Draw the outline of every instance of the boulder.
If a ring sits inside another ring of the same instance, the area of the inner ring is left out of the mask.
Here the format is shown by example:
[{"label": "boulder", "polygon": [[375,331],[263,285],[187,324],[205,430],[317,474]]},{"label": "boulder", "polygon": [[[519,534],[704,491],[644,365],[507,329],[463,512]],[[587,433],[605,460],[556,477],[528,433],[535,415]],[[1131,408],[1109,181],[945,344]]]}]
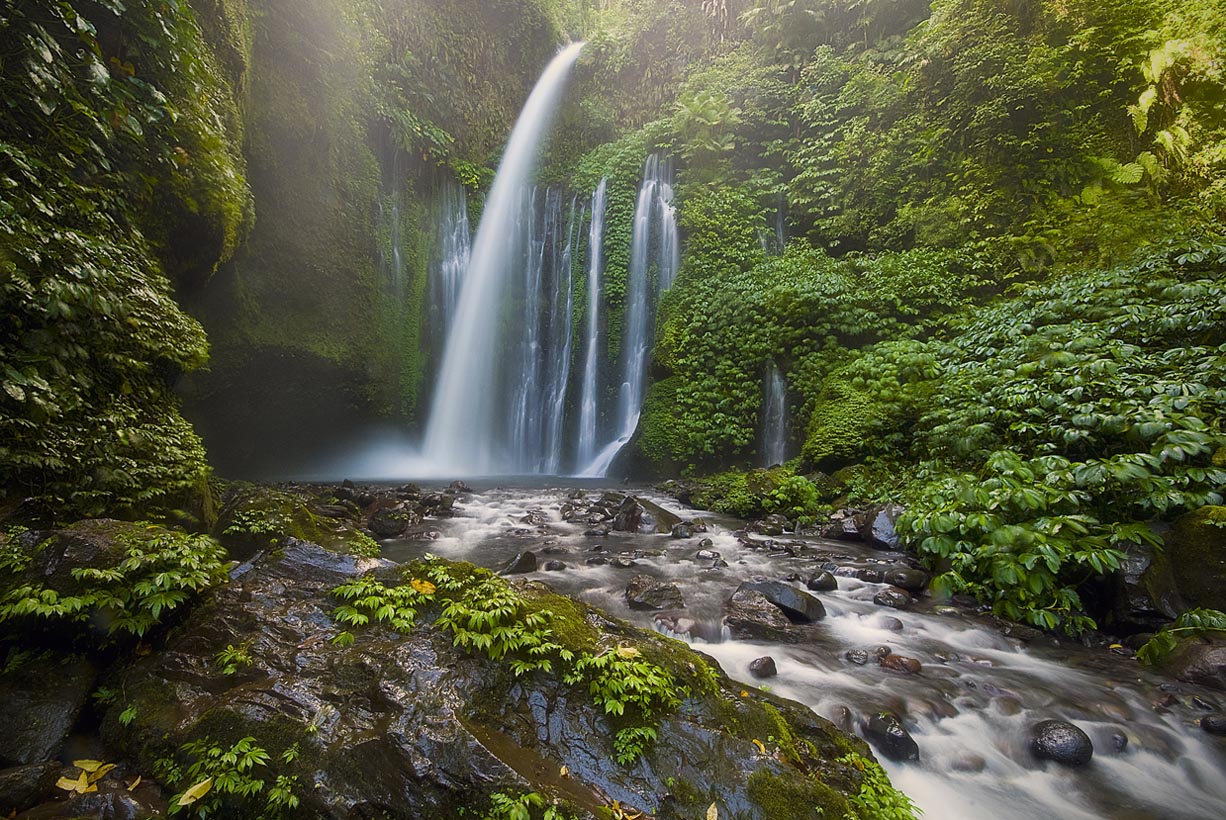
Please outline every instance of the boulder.
[{"label": "boulder", "polygon": [[879,658],[879,665],[888,670],[908,675],[919,674],[922,669],[921,663],[916,659],[891,653]]},{"label": "boulder", "polygon": [[621,502],[613,519],[612,529],[616,531],[636,533],[640,531],[645,510],[634,496],[627,496]]},{"label": "boulder", "polygon": [[693,529],[688,523],[676,523],[671,530],[671,537],[675,539],[688,539],[693,537]]},{"label": "boulder", "polygon": [[1221,713],[1217,713],[1212,715],[1207,715],[1200,720],[1199,725],[1206,732],[1212,735],[1219,736],[1226,736],[1226,714]]},{"label": "boulder", "polygon": [[774,513],[761,520],[753,523],[750,527],[751,531],[771,537],[778,537],[784,534],[786,530],[790,529],[790,523],[786,517],[778,513]]},{"label": "boulder", "polygon": [[900,610],[904,610],[909,608],[911,603],[911,599],[908,593],[900,589],[893,587],[888,587],[877,592],[873,598],[874,603],[878,605]]},{"label": "boulder", "polygon": [[401,506],[380,508],[370,515],[367,524],[368,531],[377,538],[392,538],[402,535],[408,527],[418,524],[421,520],[421,516],[412,508]]},{"label": "boulder", "polygon": [[538,559],[534,552],[525,550],[519,553],[500,569],[501,575],[523,574],[535,572],[538,568]]},{"label": "boulder", "polygon": [[806,624],[813,623],[825,617],[826,613],[823,604],[814,596],[789,584],[777,581],[756,580],[742,583],[737,591],[750,590],[760,593],[770,603],[779,609],[790,622],[797,624]]},{"label": "boulder", "polygon": [[647,575],[637,575],[626,587],[625,598],[631,609],[646,610],[663,610],[684,608],[684,602],[681,591],[676,584],[664,582]]},{"label": "boulder", "polygon": [[11,812],[20,812],[37,804],[51,796],[55,791],[55,785],[62,767],[58,761],[54,761],[18,766],[0,771],[0,816],[9,817]]},{"label": "boulder", "polygon": [[0,733],[0,766],[21,766],[46,762],[57,756],[93,688],[97,672],[93,664],[83,657],[46,652],[18,661],[0,674],[0,703],[4,704],[4,731]]},{"label": "boulder", "polygon": [[1182,516],[1176,520],[1166,537],[1166,552],[1180,596],[1188,607],[1210,608],[1226,611],[1226,506],[1206,506]]},{"label": "boulder", "polygon": [[760,592],[742,587],[735,591],[725,606],[724,622],[735,640],[760,640],[796,643],[800,640],[799,633],[780,609],[773,604]]},{"label": "boulder", "polygon": [[1226,691],[1226,640],[1216,637],[1197,637],[1181,640],[1175,650],[1160,662],[1159,667],[1163,673],[1185,682],[1207,686]]},{"label": "boulder", "polygon": [[[485,652],[457,647],[450,632],[436,622],[438,607],[420,607],[414,626],[402,634],[381,621],[356,629],[351,645],[329,640],[342,628],[332,619],[334,587],[370,571],[387,582],[403,579],[399,567],[388,562],[335,555],[293,539],[280,551],[260,556],[247,571],[192,614],[159,651],[135,661],[114,684],[126,694],[102,718],[103,739],[114,752],[149,772],[158,757],[174,757],[181,744],[207,736],[223,746],[248,735],[271,755],[264,777],[284,771],[280,754],[296,742],[300,754],[291,771],[310,773],[295,790],[301,815],[329,820],[373,817],[399,820],[487,815],[491,792],[537,793],[559,801],[566,816],[599,816],[614,800],[635,812],[658,807],[659,795],[694,793],[702,798],[674,816],[698,816],[711,804],[741,807],[740,815],[758,820],[774,816],[771,800],[784,793],[828,817],[845,817],[864,777],[853,764],[838,762],[850,752],[868,756],[868,748],[801,705],[728,680],[716,666],[674,640],[610,619],[585,604],[557,596],[541,583],[513,583],[531,611],[566,612],[566,628],[554,636],[575,652],[594,654],[618,649],[656,664],[688,691],[682,707],[661,709],[658,738],[631,767],[614,761],[613,736],[627,723],[609,720],[585,681],[567,684],[562,660],[554,670],[516,676],[509,658],[491,660]],[[245,636],[253,662],[241,677],[221,674],[213,656],[237,635]],[[765,726],[797,738],[796,759],[761,755],[754,743]],[[261,793],[251,805],[235,806],[236,816],[255,816],[265,800]],[[477,571],[469,565],[447,565],[462,578]],[[130,706],[137,718],[121,723],[119,714]]]},{"label": "boulder", "polygon": [[830,571],[823,571],[808,579],[806,585],[809,590],[820,592],[837,590],[838,584],[836,577]]},{"label": "boulder", "polygon": [[895,529],[895,524],[900,516],[905,511],[903,507],[893,504],[887,504],[882,506],[871,509],[863,516],[860,535],[862,540],[878,549],[895,550],[900,549],[900,539]]},{"label": "boulder", "polygon": [[751,661],[748,668],[750,673],[753,677],[761,679],[773,677],[777,675],[777,668],[775,660],[769,656],[762,656]]},{"label": "boulder", "polygon": [[904,566],[895,566],[884,569],[882,577],[883,582],[907,591],[916,593],[923,592],[928,586],[930,579],[929,574],[922,570]]},{"label": "boulder", "polygon": [[918,746],[895,714],[888,712],[880,712],[861,722],[861,730],[868,742],[886,758],[896,761],[918,760],[920,756]]},{"label": "boulder", "polygon": [[1084,765],[1090,761],[1093,755],[1093,745],[1089,736],[1082,730],[1073,724],[1062,720],[1044,720],[1030,728],[1030,750],[1035,757],[1044,760],[1050,760],[1066,766],[1075,767]]},{"label": "boulder", "polygon": [[567,566],[564,562],[554,559],[556,560],[551,560],[545,563],[543,567],[544,571],[553,572],[567,570]]}]

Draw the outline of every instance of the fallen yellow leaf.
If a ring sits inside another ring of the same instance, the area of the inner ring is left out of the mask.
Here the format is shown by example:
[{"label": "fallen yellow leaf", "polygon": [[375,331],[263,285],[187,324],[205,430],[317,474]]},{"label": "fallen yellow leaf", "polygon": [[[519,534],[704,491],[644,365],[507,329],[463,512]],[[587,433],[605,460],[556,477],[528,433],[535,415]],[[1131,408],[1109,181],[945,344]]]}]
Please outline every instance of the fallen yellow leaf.
[{"label": "fallen yellow leaf", "polygon": [[418,579],[412,579],[410,583],[411,587],[419,593],[425,595],[433,595],[436,591],[436,585],[429,581]]},{"label": "fallen yellow leaf", "polygon": [[714,801],[708,809],[706,816],[706,820],[718,820],[718,814],[717,805]]},{"label": "fallen yellow leaf", "polygon": [[618,646],[617,653],[620,657],[629,659],[638,656],[639,651],[636,647],[630,646]]},{"label": "fallen yellow leaf", "polygon": [[748,698],[750,693],[746,690],[742,690],[740,694],[741,698]]},{"label": "fallen yellow leaf", "polygon": [[85,759],[72,761],[72,765],[88,773],[94,772],[105,764],[103,761]]},{"label": "fallen yellow leaf", "polygon": [[116,764],[103,764],[93,771],[91,772],[87,772],[89,782],[95,783],[102,779],[107,773],[116,768]]},{"label": "fallen yellow leaf", "polygon": [[187,806],[197,801],[211,790],[213,783],[213,778],[209,777],[186,790],[178,800],[178,806]]},{"label": "fallen yellow leaf", "polygon": [[128,783],[126,787],[128,791],[133,791],[140,785],[142,778],[138,775],[135,779]]},{"label": "fallen yellow leaf", "polygon": [[767,753],[766,747],[764,745],[761,741],[755,738],[752,742],[758,749],[761,754],[766,755]]},{"label": "fallen yellow leaf", "polygon": [[570,778],[570,771],[567,765],[563,765],[560,769],[560,776],[563,778]]},{"label": "fallen yellow leaf", "polygon": [[87,773],[82,771],[79,777],[75,779],[64,777],[58,779],[56,786],[62,790],[82,794],[97,792],[97,787],[89,781]]}]

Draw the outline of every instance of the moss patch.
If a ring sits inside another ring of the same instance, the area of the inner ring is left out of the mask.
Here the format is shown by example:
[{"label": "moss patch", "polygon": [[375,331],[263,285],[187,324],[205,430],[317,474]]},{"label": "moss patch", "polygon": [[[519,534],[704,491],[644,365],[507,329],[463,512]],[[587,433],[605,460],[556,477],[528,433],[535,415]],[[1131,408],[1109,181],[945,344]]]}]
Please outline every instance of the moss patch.
[{"label": "moss patch", "polygon": [[1206,506],[1178,518],[1166,538],[1167,552],[1179,591],[1189,606],[1216,609],[1226,611],[1226,506]]}]

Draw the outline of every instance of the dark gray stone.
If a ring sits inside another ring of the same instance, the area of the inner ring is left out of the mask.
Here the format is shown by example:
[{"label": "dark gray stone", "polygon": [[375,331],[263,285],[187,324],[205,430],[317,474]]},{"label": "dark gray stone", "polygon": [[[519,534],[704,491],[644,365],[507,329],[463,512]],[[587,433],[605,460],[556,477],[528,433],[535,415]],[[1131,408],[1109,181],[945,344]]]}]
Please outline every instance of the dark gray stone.
[{"label": "dark gray stone", "polygon": [[909,594],[902,590],[892,587],[880,590],[875,594],[873,600],[875,604],[899,610],[904,610],[910,608],[911,600]]},{"label": "dark gray stone", "polygon": [[625,591],[625,598],[631,609],[646,610],[658,610],[681,609],[685,606],[681,591],[676,584],[664,582],[647,575],[639,575],[632,579]]},{"label": "dark gray stone", "polygon": [[899,548],[900,540],[895,528],[895,524],[904,510],[900,505],[888,504],[869,511],[864,517],[861,529],[862,540],[880,549],[895,550]]},{"label": "dark gray stone", "polygon": [[519,553],[507,564],[500,570],[500,574],[504,575],[532,573],[536,571],[538,567],[538,560],[536,554],[531,551],[524,551]]},{"label": "dark gray stone", "polygon": [[1218,736],[1226,736],[1226,714],[1219,713],[1205,716],[1200,720],[1200,727],[1207,733]]},{"label": "dark gray stone", "polygon": [[763,656],[750,662],[749,667],[749,671],[752,676],[756,678],[769,678],[777,675],[777,668],[775,660],[769,656]]},{"label": "dark gray stone", "polygon": [[635,497],[629,495],[621,502],[616,514],[613,519],[612,529],[616,531],[636,533],[640,531],[645,510]]},{"label": "dark gray stone", "polygon": [[781,610],[773,604],[760,592],[742,587],[731,596],[725,608],[724,622],[728,627],[733,638],[739,640],[762,640],[795,643],[800,641],[799,633]]},{"label": "dark gray stone", "polygon": [[861,722],[861,730],[868,742],[886,758],[896,761],[918,760],[920,756],[918,745],[907,731],[898,717],[891,712],[880,712]]},{"label": "dark gray stone", "polygon": [[80,713],[95,682],[96,670],[91,662],[78,656],[47,653],[29,658],[0,674],[0,703],[4,704],[4,731],[0,733],[0,766],[18,766],[45,762],[57,756],[65,739]]},{"label": "dark gray stone", "polygon": [[1062,720],[1044,720],[1032,727],[1030,731],[1030,748],[1035,757],[1056,762],[1066,766],[1075,767],[1084,765],[1090,761],[1093,755],[1093,745],[1089,736],[1082,730],[1073,724]]},{"label": "dark gray stone", "polygon": [[563,562],[559,560],[551,560],[546,562],[543,568],[546,571],[564,571],[568,566]]},{"label": "dark gray stone", "polygon": [[820,592],[837,590],[838,586],[836,577],[830,571],[822,571],[808,580],[806,585],[809,590]]},{"label": "dark gray stone", "polygon": [[929,574],[925,571],[908,567],[892,567],[885,570],[882,577],[883,582],[910,592],[923,592],[927,587],[930,580]]},{"label": "dark gray stone", "polygon": [[61,764],[55,761],[51,761],[9,768],[0,772],[0,811],[5,817],[10,812],[21,812],[51,797],[56,790],[55,786],[61,770]]},{"label": "dark gray stone", "polygon": [[824,618],[826,614],[824,607],[820,600],[806,592],[783,582],[773,581],[748,581],[740,585],[740,590],[752,590],[761,594],[773,605],[779,609],[790,622],[800,624],[809,624]]}]

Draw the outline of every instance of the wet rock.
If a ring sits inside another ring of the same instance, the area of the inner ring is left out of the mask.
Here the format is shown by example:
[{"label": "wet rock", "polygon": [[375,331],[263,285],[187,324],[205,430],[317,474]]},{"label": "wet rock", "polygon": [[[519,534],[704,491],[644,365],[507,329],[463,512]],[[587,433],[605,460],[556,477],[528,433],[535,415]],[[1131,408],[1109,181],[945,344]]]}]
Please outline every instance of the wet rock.
[{"label": "wet rock", "polygon": [[647,575],[637,575],[626,587],[625,598],[631,609],[652,610],[682,609],[685,605],[681,591],[676,584],[664,582]]},{"label": "wet rock", "polygon": [[519,522],[530,526],[537,527],[547,526],[549,521],[548,517],[542,510],[529,510],[525,515],[519,518]]},{"label": "wet rock", "polygon": [[741,584],[739,590],[753,590],[763,595],[767,601],[779,609],[790,622],[800,624],[807,624],[815,622],[826,616],[824,605],[815,597],[804,591],[785,583],[776,581],[751,581]]},{"label": "wet rock", "polygon": [[776,513],[769,515],[765,518],[752,524],[750,528],[753,532],[772,537],[782,536],[786,530],[790,528],[788,520],[785,516]]},{"label": "wet rock", "polygon": [[[558,673],[516,676],[509,662],[453,646],[451,635],[423,612],[406,635],[377,622],[360,630],[352,646],[340,646],[327,639],[335,633],[333,588],[366,572],[399,579],[399,568],[392,563],[332,555],[292,538],[282,551],[266,554],[189,616],[155,654],[134,660],[113,684],[126,694],[103,718],[104,741],[117,758],[150,755],[150,740],[169,750],[223,727],[238,727],[271,748],[282,736],[270,733],[314,722],[315,731],[302,745],[295,769],[309,774],[298,794],[301,816],[337,820],[388,815],[403,818],[482,816],[492,791],[545,792],[559,787],[558,767],[570,769],[563,796],[578,801],[577,814],[594,814],[614,796],[664,795],[670,779],[703,784],[703,799],[766,817],[753,807],[749,776],[766,771],[774,790],[787,794],[812,794],[812,777],[792,764],[757,755],[747,729],[730,729],[729,708],[740,726],[771,726],[806,741],[804,753],[825,771],[836,772],[835,760],[851,751],[866,755],[869,749],[800,705],[732,682],[713,667],[710,684],[686,697],[684,708],[664,712],[655,748],[630,768],[613,762],[612,731],[601,706],[591,700],[586,687],[566,684]],[[699,666],[699,656],[653,632],[611,622],[594,608],[554,596],[542,583],[517,583],[534,610],[574,608],[566,639],[577,649],[620,645],[639,646],[678,676]],[[238,635],[248,638],[261,686],[235,685],[216,670],[215,653]],[[859,781],[832,777],[831,788],[855,795]],[[131,704],[139,717],[126,727],[117,716]],[[264,794],[252,801],[262,809]]]},{"label": "wet rock", "polygon": [[707,549],[700,549],[695,555],[696,560],[712,560],[719,559],[722,555],[718,552]]},{"label": "wet rock", "polygon": [[683,523],[678,523],[671,528],[671,537],[675,539],[688,539],[693,537],[693,531],[689,524]]},{"label": "wet rock", "polygon": [[613,567],[621,569],[625,569],[634,567],[638,565],[634,559],[625,557],[618,557],[611,560],[609,563]]},{"label": "wet rock", "polygon": [[841,510],[832,515],[831,520],[821,528],[821,537],[830,539],[859,542],[863,540],[864,518],[863,514],[848,510]]},{"label": "wet rock", "polygon": [[725,607],[724,622],[735,640],[757,640],[778,641],[796,643],[800,639],[797,631],[779,608],[770,602],[762,593],[752,589],[739,588],[731,597]]},{"label": "wet rock", "polygon": [[377,510],[369,518],[367,524],[368,531],[377,538],[391,538],[399,536],[410,526],[420,523],[421,517],[415,510],[399,507],[388,507]]},{"label": "wet rock", "polygon": [[466,483],[461,480],[455,480],[450,483],[448,487],[448,492],[454,495],[471,492],[471,488]]},{"label": "wet rock", "polygon": [[1204,506],[1177,519],[1167,535],[1165,553],[1169,560],[1180,596],[1188,606],[1226,610],[1226,506]]},{"label": "wet rock", "polygon": [[777,675],[777,669],[775,660],[769,656],[763,656],[750,662],[749,667],[749,671],[752,676],[760,679],[773,677]]},{"label": "wet rock", "polygon": [[519,553],[499,571],[501,575],[523,574],[535,572],[538,568],[538,559],[535,553],[531,551],[524,551]]},{"label": "wet rock", "polygon": [[585,560],[585,564],[594,566],[607,565],[609,562],[609,558],[602,556],[593,556],[595,557],[590,557]]},{"label": "wet rock", "polygon": [[1219,713],[1212,715],[1207,715],[1201,718],[1199,722],[1200,727],[1206,732],[1212,735],[1219,736],[1226,736],[1226,714]]},{"label": "wet rock", "polygon": [[830,571],[823,571],[808,579],[806,583],[807,588],[811,590],[820,592],[837,590],[838,584],[836,577]]},{"label": "wet rock", "polygon": [[845,651],[845,658],[852,663],[861,666],[866,665],[869,661],[871,656],[868,650],[856,648]]},{"label": "wet rock", "polygon": [[311,506],[311,511],[318,515],[330,518],[344,519],[352,517],[352,510],[344,505],[338,504],[316,504]]},{"label": "wet rock", "polygon": [[0,811],[6,816],[11,812],[20,812],[45,800],[55,792],[55,785],[61,771],[61,764],[57,762],[44,762],[5,769],[0,772]]},{"label": "wet rock", "polygon": [[861,722],[861,731],[872,746],[888,759],[896,761],[919,760],[919,747],[895,714],[888,712],[880,712]]},{"label": "wet rock", "polygon": [[[654,531],[660,533],[675,533],[677,526],[682,525],[682,519],[676,514],[645,498],[639,498],[639,502],[654,521]],[[674,534],[674,537],[682,537]]]},{"label": "wet rock", "polygon": [[584,532],[584,535],[590,537],[607,537],[611,531],[611,527],[604,526],[602,527],[594,527],[589,529]]},{"label": "wet rock", "polygon": [[1073,724],[1062,720],[1045,720],[1033,726],[1030,731],[1030,748],[1033,755],[1040,759],[1053,761],[1069,767],[1082,766],[1089,762],[1093,755],[1093,746],[1090,738],[1085,732]]},{"label": "wet rock", "polygon": [[890,631],[899,632],[903,630],[904,626],[903,622],[898,618],[891,616],[884,616],[878,622],[881,627]]},{"label": "wet rock", "polygon": [[906,567],[890,567],[883,572],[883,582],[910,592],[921,592],[926,589],[930,580],[930,575],[922,570]]},{"label": "wet rock", "polygon": [[1226,691],[1226,640],[1219,638],[1202,637],[1182,640],[1173,652],[1160,663],[1159,667],[1162,672],[1184,682],[1207,686]]},{"label": "wet rock", "polygon": [[562,571],[567,569],[567,565],[563,562],[559,560],[551,560],[546,562],[543,568],[546,571]]},{"label": "wet rock", "polygon": [[698,542],[698,546],[703,549],[710,549],[713,545],[712,539],[708,538],[703,538]]},{"label": "wet rock", "polygon": [[910,608],[911,600],[909,594],[902,590],[894,587],[888,587],[877,592],[873,598],[873,602],[878,605],[900,610],[904,610]]},{"label": "wet rock", "polygon": [[612,529],[616,531],[636,533],[640,531],[645,510],[635,497],[629,495],[620,504],[614,517]]},{"label": "wet rock", "polygon": [[720,558],[716,558],[712,561],[711,568],[714,569],[718,569],[727,568],[729,565],[727,561]]},{"label": "wet rock", "polygon": [[883,668],[892,671],[910,675],[919,674],[922,669],[922,664],[916,659],[891,653],[879,658],[879,665]]},{"label": "wet rock", "polygon": [[900,505],[888,504],[869,511],[864,517],[864,524],[861,534],[864,541],[879,549],[895,550],[899,548],[900,540],[895,528],[895,524],[904,510]]},{"label": "wet rock", "polygon": [[1120,731],[1115,731],[1111,733],[1109,740],[1112,750],[1117,754],[1125,751],[1129,743],[1127,735]]},{"label": "wet rock", "polygon": [[871,583],[882,583],[884,576],[884,571],[879,568],[864,568],[856,570],[853,576],[859,580]]},{"label": "wet rock", "polygon": [[1113,599],[1107,621],[1114,629],[1130,632],[1144,631],[1155,632],[1189,607],[1180,596],[1169,554],[1147,543],[1130,542],[1122,545],[1125,556],[1121,569],[1115,573],[1109,586],[1109,596]]},{"label": "wet rock", "polygon": [[48,761],[59,753],[65,739],[81,711],[94,684],[96,671],[92,663],[78,656],[44,653],[15,662],[0,675],[0,703],[4,704],[4,730],[0,734],[0,766],[18,766]]}]

